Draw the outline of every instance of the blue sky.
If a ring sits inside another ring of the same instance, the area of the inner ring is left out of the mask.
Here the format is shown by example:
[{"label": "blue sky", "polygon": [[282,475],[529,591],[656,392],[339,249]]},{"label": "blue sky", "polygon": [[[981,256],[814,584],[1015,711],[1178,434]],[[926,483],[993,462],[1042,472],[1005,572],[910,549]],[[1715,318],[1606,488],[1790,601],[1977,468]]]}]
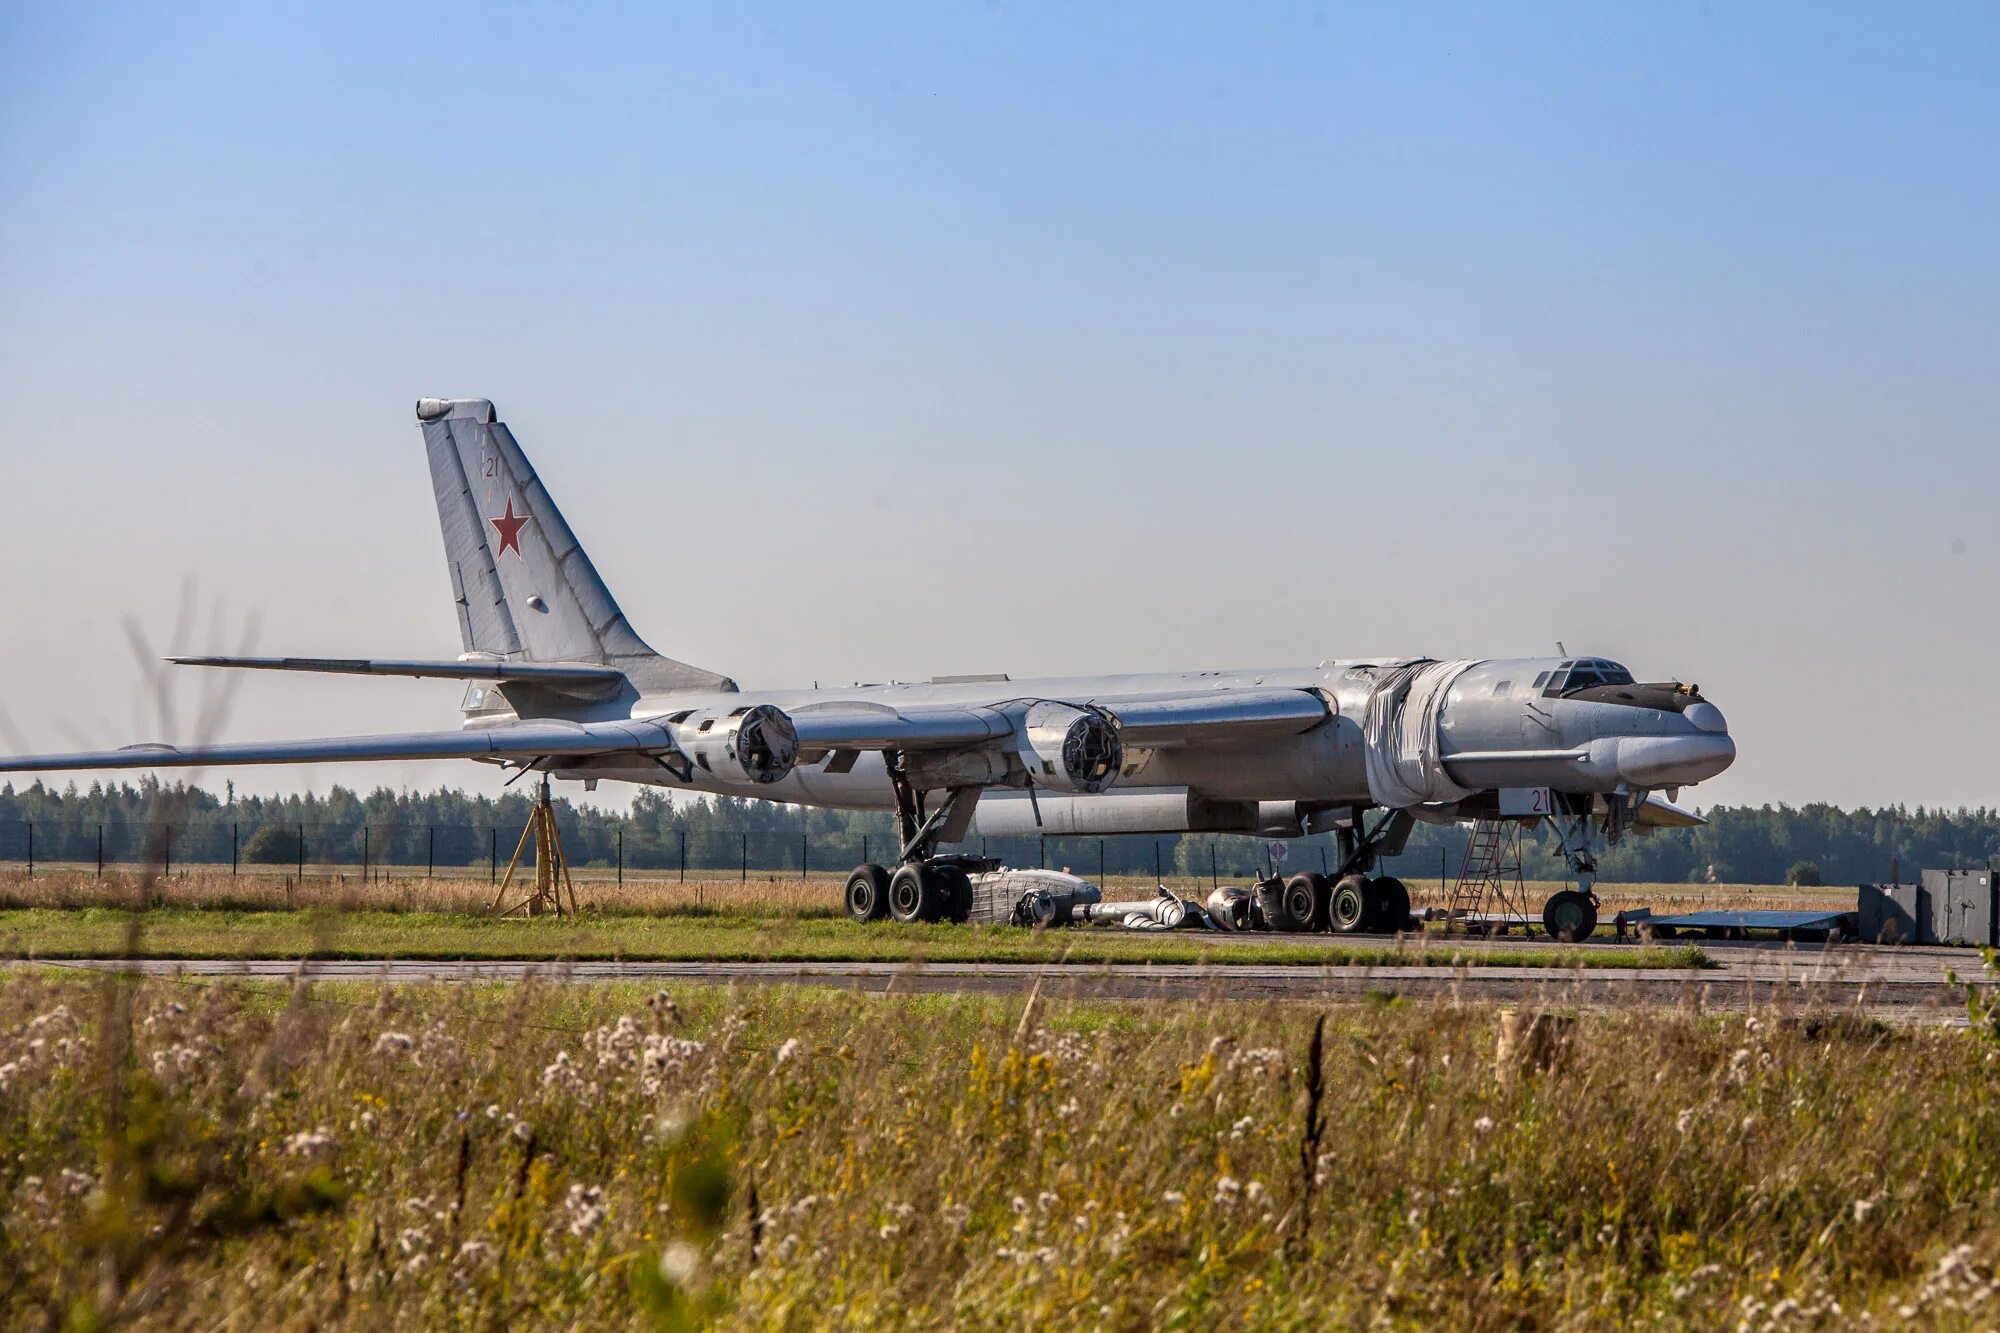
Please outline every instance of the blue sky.
[{"label": "blue sky", "polygon": [[[449,654],[457,648],[410,402],[424,393],[494,397],[640,629],[664,650],[763,684],[1001,669],[1017,674],[1295,661],[1384,650],[1494,656],[1588,646],[1641,672],[1699,679],[1730,713],[1744,756],[1708,799],[1994,803],[2000,713],[1964,682],[2000,645],[1991,609],[2000,381],[2000,10],[1990,5],[1204,7],[959,5],[666,7],[77,5],[0,9],[0,513],[14,574],[0,583],[0,700],[32,743],[150,735],[120,615],[167,643],[186,586],[207,609],[175,647],[201,648],[254,612],[266,651]],[[247,683],[229,725],[241,737],[447,724],[449,686],[277,680]],[[486,780],[476,769],[239,774],[251,788]]]}]

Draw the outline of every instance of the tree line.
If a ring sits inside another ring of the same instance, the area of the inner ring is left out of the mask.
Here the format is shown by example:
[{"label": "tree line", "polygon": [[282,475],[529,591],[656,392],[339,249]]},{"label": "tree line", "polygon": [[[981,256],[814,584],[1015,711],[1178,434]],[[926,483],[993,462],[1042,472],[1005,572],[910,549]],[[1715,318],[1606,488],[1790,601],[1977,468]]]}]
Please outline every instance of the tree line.
[{"label": "tree line", "polygon": [[[150,775],[136,783],[0,786],[0,863],[35,859],[78,862],[133,862],[166,855],[179,863],[230,863],[484,867],[495,857],[504,865],[529,815],[532,796],[516,790],[490,797],[442,787],[428,793],[377,789],[364,795],[338,785],[325,795],[255,796],[162,782]],[[1714,806],[1705,827],[1628,838],[1601,858],[1601,878],[1621,882],[1862,883],[1924,868],[1978,866],[2000,860],[2000,812],[1992,809],[1860,808],[1809,806]],[[653,869],[838,870],[894,856],[895,828],[888,813],[827,810],[724,797],[675,800],[655,789],[640,789],[627,813],[607,812],[559,797],[554,806],[566,849],[575,864]],[[1220,834],[991,839],[983,849],[1013,865],[1068,865],[1079,873],[1243,876],[1263,867],[1268,851],[1264,840]],[[1409,879],[1457,872],[1467,831],[1419,825],[1389,869]],[[1524,868],[1530,878],[1562,878],[1560,850],[1545,830],[1529,837]],[[1329,837],[1287,843],[1286,867],[1317,869],[1334,859]]]}]

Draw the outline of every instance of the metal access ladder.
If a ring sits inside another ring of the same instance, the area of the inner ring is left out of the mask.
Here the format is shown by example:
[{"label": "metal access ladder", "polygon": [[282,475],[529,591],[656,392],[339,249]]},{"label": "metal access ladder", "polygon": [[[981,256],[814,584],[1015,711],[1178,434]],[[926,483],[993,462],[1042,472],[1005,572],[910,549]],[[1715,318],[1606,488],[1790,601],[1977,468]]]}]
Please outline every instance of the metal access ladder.
[{"label": "metal access ladder", "polygon": [[1448,927],[1486,933],[1517,925],[1530,930],[1531,923],[1526,910],[1527,895],[1522,875],[1523,824],[1520,820],[1481,819],[1476,822],[1466,848],[1461,870],[1447,905]]}]

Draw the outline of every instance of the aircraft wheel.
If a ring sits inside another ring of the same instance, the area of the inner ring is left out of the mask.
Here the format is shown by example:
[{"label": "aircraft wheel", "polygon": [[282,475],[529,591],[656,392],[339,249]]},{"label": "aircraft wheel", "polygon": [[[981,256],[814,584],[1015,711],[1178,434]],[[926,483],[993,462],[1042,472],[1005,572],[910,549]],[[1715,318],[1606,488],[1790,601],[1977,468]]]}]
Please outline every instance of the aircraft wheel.
[{"label": "aircraft wheel", "polygon": [[1587,895],[1575,890],[1562,890],[1552,895],[1544,905],[1543,924],[1548,934],[1559,941],[1572,943],[1586,940],[1593,932],[1597,923],[1596,908]]},{"label": "aircraft wheel", "polygon": [[938,880],[941,890],[941,917],[955,924],[963,924],[968,921],[972,907],[973,890],[968,873],[957,865],[931,866],[931,872]]},{"label": "aircraft wheel", "polygon": [[1352,934],[1364,931],[1368,925],[1374,900],[1367,877],[1356,874],[1344,877],[1332,887],[1329,898],[1329,920],[1332,931],[1341,934]]},{"label": "aircraft wheel", "polygon": [[1405,883],[1392,875],[1374,878],[1372,883],[1376,899],[1376,914],[1372,928],[1385,933],[1398,933],[1408,928],[1411,914],[1410,894]]},{"label": "aircraft wheel", "polygon": [[888,913],[889,871],[873,863],[862,865],[852,872],[845,886],[844,900],[847,913],[853,920],[864,923],[883,919]]},{"label": "aircraft wheel", "polygon": [[902,923],[933,922],[941,917],[944,897],[939,879],[933,868],[922,863],[901,865],[890,877],[888,899],[890,916]]},{"label": "aircraft wheel", "polygon": [[1299,932],[1313,932],[1325,929],[1325,910],[1329,889],[1324,876],[1309,872],[1296,875],[1286,883],[1281,900],[1281,906],[1286,929]]}]

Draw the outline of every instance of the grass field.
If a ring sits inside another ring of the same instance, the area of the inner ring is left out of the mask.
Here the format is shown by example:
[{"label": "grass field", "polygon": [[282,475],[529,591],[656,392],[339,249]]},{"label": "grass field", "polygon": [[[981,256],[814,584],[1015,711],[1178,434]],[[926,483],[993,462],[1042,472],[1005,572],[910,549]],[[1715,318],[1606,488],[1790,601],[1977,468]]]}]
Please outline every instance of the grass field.
[{"label": "grass field", "polygon": [[1510,1016],[1474,1006],[1093,1005],[966,997],[876,999],[788,988],[647,993],[631,986],[285,987],[14,975],[0,982],[0,1318],[6,1327],[721,1326],[747,1328],[1060,1327],[1793,1328],[1876,1322],[1981,1328],[2000,1301],[2000,1100],[1990,1095],[1995,1052],[1975,1034],[1791,1014]]},{"label": "grass field", "polygon": [[[841,918],[698,913],[524,919],[441,912],[350,910],[249,911],[168,907],[145,912],[138,955],[152,957],[332,958],[785,961],[1038,962],[1081,964],[1124,962],[1241,964],[1555,966],[1600,968],[1701,967],[1709,963],[1703,950],[1687,945],[1580,951],[1544,941],[1515,948],[1460,950],[1447,940],[1380,939],[1347,945],[1321,937],[1232,937],[1201,933],[1143,934],[1110,930],[1035,931],[1006,926],[908,926],[887,922],[863,926]],[[98,907],[0,910],[0,956],[52,959],[127,956],[131,949],[128,912]]]},{"label": "grass field", "polygon": [[[170,874],[144,873],[160,903],[186,907],[249,909],[324,907],[394,911],[485,912],[497,892],[484,874],[425,877],[421,869],[379,869],[365,879],[356,873],[312,874],[300,881],[270,868],[246,868],[237,876],[224,867],[176,867]],[[655,914],[695,907],[725,908],[738,914],[838,915],[846,871],[809,874],[694,875],[683,882],[670,875],[630,875],[622,885],[604,871],[579,872],[575,883],[580,901],[597,911],[615,914]],[[1635,905],[1666,912],[1718,907],[1853,908],[1855,888],[1798,888],[1787,886],[1599,883],[1605,915]],[[130,886],[142,879],[139,871],[115,871],[101,880],[90,867],[43,866],[31,877],[21,870],[0,871],[0,908],[93,906],[129,899]],[[1103,884],[1108,899],[1149,898],[1158,884],[1151,877],[1111,876]],[[1415,907],[1440,902],[1438,879],[1408,879]],[[1170,878],[1167,885],[1182,896],[1207,897],[1209,880]],[[1561,884],[1530,881],[1525,891],[1532,911]]]}]

